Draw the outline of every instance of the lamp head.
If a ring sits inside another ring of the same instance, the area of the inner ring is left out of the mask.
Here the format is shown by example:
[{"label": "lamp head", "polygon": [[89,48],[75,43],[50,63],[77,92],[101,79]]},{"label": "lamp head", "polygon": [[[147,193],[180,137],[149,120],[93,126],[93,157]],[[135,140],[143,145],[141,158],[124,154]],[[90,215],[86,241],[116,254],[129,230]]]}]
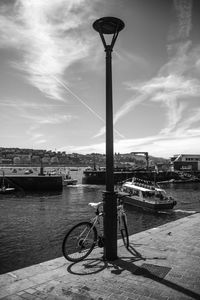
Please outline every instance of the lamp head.
[{"label": "lamp head", "polygon": [[[97,20],[93,23],[93,28],[99,33],[103,43],[105,50],[109,50],[108,49],[112,51],[112,49],[114,45],[117,38],[119,32],[123,29],[125,25],[123,21],[117,18],[113,17],[104,17]],[[113,35],[112,37],[111,44],[109,45],[106,44],[106,41],[104,35]]]},{"label": "lamp head", "polygon": [[93,23],[93,28],[98,32],[104,34],[113,34],[120,31],[124,28],[125,25],[123,21],[117,18],[113,17],[104,17],[97,20]]}]

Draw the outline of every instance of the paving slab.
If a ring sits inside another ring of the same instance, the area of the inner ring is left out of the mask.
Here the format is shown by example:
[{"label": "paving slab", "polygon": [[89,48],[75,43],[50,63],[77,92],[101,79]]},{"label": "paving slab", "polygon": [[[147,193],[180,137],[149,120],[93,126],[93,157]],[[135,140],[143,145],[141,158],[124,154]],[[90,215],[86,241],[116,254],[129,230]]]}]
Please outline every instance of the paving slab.
[{"label": "paving slab", "polygon": [[83,261],[76,263],[71,263],[67,261],[62,257],[26,268],[0,275],[0,299],[7,300],[37,300],[41,299],[58,300],[91,300],[118,299],[122,300],[141,299],[171,300],[176,299],[200,299],[200,214],[197,213],[170,223],[135,234],[130,237],[130,246],[128,250],[123,246],[122,240],[118,241],[118,259],[111,262],[102,260],[103,252],[102,248],[97,248]]}]

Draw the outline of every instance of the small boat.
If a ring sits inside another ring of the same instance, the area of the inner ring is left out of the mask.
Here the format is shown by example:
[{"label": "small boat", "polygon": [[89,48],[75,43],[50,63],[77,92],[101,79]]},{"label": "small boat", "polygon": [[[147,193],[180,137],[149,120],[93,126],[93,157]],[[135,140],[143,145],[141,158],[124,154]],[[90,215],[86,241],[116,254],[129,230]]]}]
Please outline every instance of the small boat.
[{"label": "small boat", "polygon": [[172,197],[167,195],[165,190],[160,188],[160,187],[152,182],[133,177],[133,178],[126,181],[122,183],[122,185],[118,188],[118,192],[120,196],[123,196],[123,199],[124,203],[129,204],[138,208],[140,208],[144,210],[157,212],[162,211],[173,209],[173,208],[176,204],[176,202]]},{"label": "small boat", "polygon": [[0,189],[0,194],[8,194],[14,192],[15,188],[8,187],[4,186],[3,185]]},{"label": "small boat", "polygon": [[34,172],[30,169],[26,169],[28,170],[25,170],[24,174],[27,175],[32,174]]},{"label": "small boat", "polygon": [[77,184],[77,180],[75,179],[65,179],[64,178],[63,183],[64,186],[69,185],[76,185]]},{"label": "small boat", "polygon": [[0,194],[7,194],[11,193],[15,191],[15,188],[11,187],[5,185],[5,174],[3,170],[3,176],[1,185],[0,190]]},{"label": "small boat", "polygon": [[63,185],[65,186],[72,185],[76,185],[77,184],[77,180],[72,178],[69,174],[65,174],[67,175],[63,178]]}]

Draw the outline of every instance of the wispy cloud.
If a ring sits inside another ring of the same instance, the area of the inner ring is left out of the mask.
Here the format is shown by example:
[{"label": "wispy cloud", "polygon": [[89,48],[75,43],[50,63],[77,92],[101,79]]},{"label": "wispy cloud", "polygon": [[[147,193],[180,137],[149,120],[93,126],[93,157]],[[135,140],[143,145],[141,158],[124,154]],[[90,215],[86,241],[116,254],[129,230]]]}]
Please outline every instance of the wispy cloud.
[{"label": "wispy cloud", "polygon": [[55,79],[55,76],[61,78],[67,67],[79,60],[87,56],[90,50],[91,44],[91,37],[86,28],[88,21],[93,15],[91,2],[87,0],[56,0],[52,1],[24,0],[18,0],[14,5],[0,4],[0,35],[1,33],[0,47],[13,47],[22,51],[23,54],[20,61],[12,63],[15,67],[23,71],[30,83],[36,87],[47,96],[59,100],[63,100],[62,93],[62,88]]},{"label": "wispy cloud", "polygon": [[42,144],[47,142],[47,140],[45,139],[43,134],[39,133],[32,133],[31,137],[30,138],[31,143],[38,145],[36,144]]},{"label": "wispy cloud", "polygon": [[[7,113],[3,114],[2,117],[6,116],[8,125],[12,123],[15,116],[18,116],[17,122],[23,124],[25,130],[24,134],[26,135],[27,142],[30,141],[35,144],[47,142],[49,135],[44,134],[44,133],[49,125],[54,127],[61,124],[63,127],[67,123],[69,123],[74,120],[78,120],[78,116],[69,112],[65,114],[66,104],[64,103],[58,102],[54,104],[49,104],[33,102],[28,102],[17,98],[15,99],[5,99],[0,102],[1,111],[2,113],[3,109],[9,107],[9,114]],[[58,112],[55,111],[58,107]],[[60,107],[62,111],[59,111]]]},{"label": "wispy cloud", "polygon": [[[117,112],[114,118],[116,122],[129,113],[138,105],[146,101],[156,102],[166,108],[166,116],[168,121],[165,125],[166,127],[161,129],[161,134],[167,134],[175,129],[177,124],[181,119],[183,113],[189,105],[188,99],[198,96],[200,91],[200,81],[198,76],[194,76],[197,71],[197,62],[198,56],[195,54],[200,53],[200,47],[192,48],[191,42],[187,40],[192,26],[191,17],[192,5],[192,1],[180,0],[174,0],[175,19],[170,28],[168,40],[171,44],[167,44],[167,50],[169,54],[169,60],[165,65],[161,67],[157,75],[151,79],[144,82],[132,82],[126,83],[128,89],[133,90],[134,96],[123,105]],[[176,40],[175,45],[173,42]]]},{"label": "wispy cloud", "polygon": [[170,27],[169,31],[168,40],[170,41],[187,39],[189,36],[190,31],[192,27],[192,0],[174,0],[173,3],[174,3],[174,7],[175,17]]},{"label": "wispy cloud", "polygon": [[24,120],[27,120],[28,124],[26,132],[28,139],[34,143],[35,144],[39,144],[46,143],[48,140],[47,136],[42,133],[44,128],[44,126],[49,125],[47,126],[51,125],[55,126],[55,125],[67,123],[74,119],[78,118],[69,114],[55,114],[50,116],[48,115],[41,115],[22,113],[21,116]]}]

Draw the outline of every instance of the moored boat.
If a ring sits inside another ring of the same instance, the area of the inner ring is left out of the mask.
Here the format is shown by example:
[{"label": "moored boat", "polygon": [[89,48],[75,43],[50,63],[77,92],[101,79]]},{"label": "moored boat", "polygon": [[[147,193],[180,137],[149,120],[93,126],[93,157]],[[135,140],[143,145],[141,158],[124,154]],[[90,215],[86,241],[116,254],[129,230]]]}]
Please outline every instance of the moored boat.
[{"label": "moored boat", "polygon": [[176,205],[176,201],[171,197],[167,195],[165,190],[160,188],[157,184],[156,186],[153,182],[143,180],[133,177],[133,178],[126,181],[122,183],[122,184],[118,189],[118,191],[119,195],[123,196],[124,203],[129,204],[138,208],[140,208],[144,210],[157,212],[160,211],[174,209],[172,208]]},{"label": "moored boat", "polygon": [[3,185],[0,189],[0,194],[9,194],[14,192],[15,190],[15,188],[8,187],[4,186]]},{"label": "moored boat", "polygon": [[5,178],[5,174],[3,170],[3,176],[0,189],[0,194],[7,194],[11,193],[15,191],[15,188],[13,187],[9,187],[9,185],[7,186],[6,187],[5,180],[6,182]]}]

